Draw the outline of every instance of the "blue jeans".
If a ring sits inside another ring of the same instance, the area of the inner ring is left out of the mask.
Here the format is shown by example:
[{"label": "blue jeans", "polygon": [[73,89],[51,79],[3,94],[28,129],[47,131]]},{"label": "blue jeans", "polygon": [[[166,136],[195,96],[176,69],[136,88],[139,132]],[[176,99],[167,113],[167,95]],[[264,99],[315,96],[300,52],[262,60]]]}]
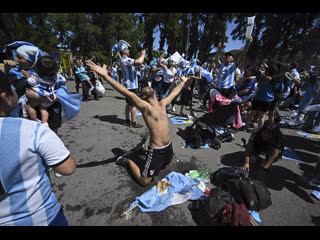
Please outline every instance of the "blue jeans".
[{"label": "blue jeans", "polygon": [[158,81],[152,80],[152,87],[155,91],[158,96],[158,100],[159,102],[162,98],[162,80]]}]

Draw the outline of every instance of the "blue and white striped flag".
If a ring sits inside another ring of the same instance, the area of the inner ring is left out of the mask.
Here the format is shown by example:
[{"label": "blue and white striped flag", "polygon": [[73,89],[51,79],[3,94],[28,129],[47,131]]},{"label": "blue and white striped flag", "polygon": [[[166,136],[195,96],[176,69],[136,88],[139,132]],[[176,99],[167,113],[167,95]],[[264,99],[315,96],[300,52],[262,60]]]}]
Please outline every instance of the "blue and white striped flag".
[{"label": "blue and white striped flag", "polygon": [[[158,183],[158,185],[153,187],[135,200],[128,209],[133,208],[136,204],[142,212],[157,212],[161,211],[169,206],[173,205],[180,204],[188,200],[196,200],[206,195],[201,191],[199,191],[198,185],[201,185],[201,180],[186,176],[180,173],[173,172],[170,173]],[[159,183],[167,183],[167,184],[165,189],[159,189]]]}]

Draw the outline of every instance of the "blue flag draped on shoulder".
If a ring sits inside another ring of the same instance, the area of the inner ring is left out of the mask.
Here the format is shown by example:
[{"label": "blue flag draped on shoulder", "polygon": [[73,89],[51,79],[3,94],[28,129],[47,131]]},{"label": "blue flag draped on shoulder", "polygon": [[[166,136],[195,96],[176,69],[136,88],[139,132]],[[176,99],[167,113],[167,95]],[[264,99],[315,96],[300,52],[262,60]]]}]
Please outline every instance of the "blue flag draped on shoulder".
[{"label": "blue flag draped on shoulder", "polygon": [[76,114],[80,111],[82,100],[82,96],[80,93],[74,94],[69,94],[67,89],[66,86],[63,86],[55,91],[61,104],[62,108],[65,113],[67,120],[69,120],[76,116]]},{"label": "blue flag draped on shoulder", "polygon": [[201,70],[201,75],[205,78],[206,78],[208,82],[212,82],[213,80],[213,78],[212,73],[201,67],[199,67]]}]

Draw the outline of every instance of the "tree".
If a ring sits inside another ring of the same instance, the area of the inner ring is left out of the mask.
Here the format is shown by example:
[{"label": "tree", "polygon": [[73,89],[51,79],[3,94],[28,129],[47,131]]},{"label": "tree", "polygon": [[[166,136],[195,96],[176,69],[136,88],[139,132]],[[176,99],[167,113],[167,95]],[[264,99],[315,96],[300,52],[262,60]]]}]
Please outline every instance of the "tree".
[{"label": "tree", "polygon": [[[253,42],[250,47],[247,56],[249,62],[257,62],[267,57],[271,57],[282,62],[298,61],[302,65],[311,64],[312,60],[319,54],[319,47],[317,40],[313,38],[310,38],[310,33],[314,34],[320,30],[319,19],[320,21],[320,14],[300,13],[291,14],[279,13],[273,13],[269,14],[263,13],[256,13],[255,26],[253,32]],[[238,23],[238,25],[231,34],[235,40],[236,39],[245,40],[245,32],[248,15],[238,14],[235,19],[235,23]]]}]

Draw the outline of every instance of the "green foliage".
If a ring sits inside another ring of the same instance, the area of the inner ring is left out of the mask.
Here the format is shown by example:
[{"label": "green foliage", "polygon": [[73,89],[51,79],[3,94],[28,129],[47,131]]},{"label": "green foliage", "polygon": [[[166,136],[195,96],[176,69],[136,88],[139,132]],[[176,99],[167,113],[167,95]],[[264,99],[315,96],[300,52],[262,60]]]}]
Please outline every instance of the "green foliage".
[{"label": "green foliage", "polygon": [[[198,58],[202,62],[207,61],[220,41],[225,44],[229,39],[226,35],[227,23],[233,21],[237,25],[231,34],[232,39],[237,39],[245,42],[245,34],[247,21],[248,13],[233,14],[211,13],[86,13],[0,13],[0,42],[1,46],[17,40],[30,42],[48,52],[55,52],[65,50],[71,51],[75,55],[86,57],[96,56],[96,61],[103,62],[116,61],[115,54],[112,56],[111,50],[114,44],[123,39],[131,44],[130,54],[132,58],[136,58],[142,49],[146,49],[148,56],[148,61],[158,57],[166,44],[168,56],[176,51],[180,53],[185,53],[190,57]],[[290,61],[295,60],[308,64],[319,59],[320,51],[319,45],[320,13],[300,13],[288,14],[282,13],[256,13],[255,25],[253,32],[253,40],[247,55],[248,62],[261,60],[270,56],[281,61]],[[154,43],[154,34],[157,28],[160,35],[159,49],[153,49]],[[239,53],[235,51],[235,56]]]}]

